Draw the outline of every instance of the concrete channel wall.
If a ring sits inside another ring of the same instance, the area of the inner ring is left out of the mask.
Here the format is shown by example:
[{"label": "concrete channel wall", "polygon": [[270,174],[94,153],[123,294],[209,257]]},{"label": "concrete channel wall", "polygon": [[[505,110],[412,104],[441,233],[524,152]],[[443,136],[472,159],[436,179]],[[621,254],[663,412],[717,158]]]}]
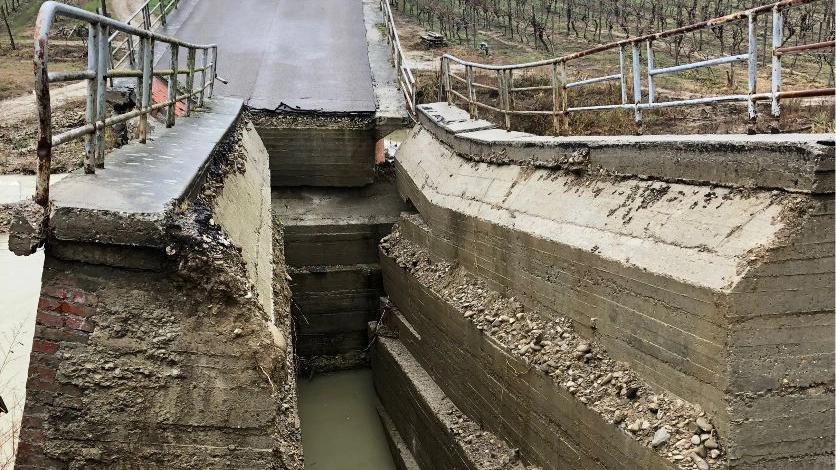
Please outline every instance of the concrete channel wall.
[{"label": "concrete channel wall", "polygon": [[[445,104],[423,105],[420,123],[398,150],[397,169],[400,194],[413,203],[420,215],[402,217],[398,235],[439,261],[453,261],[503,296],[513,297],[545,319],[569,318],[577,333],[603,347],[609,357],[628,364],[654,393],[668,393],[700,407],[715,426],[722,453],[713,465],[732,468],[830,468],[833,464],[834,255],[833,142],[804,136],[709,138],[678,142],[668,138],[554,139],[500,131]],[[412,353],[459,406],[489,427],[492,421],[511,422],[484,412],[500,390],[485,389],[486,403],[465,406],[468,392],[455,389],[462,382],[479,382],[477,370],[491,365],[486,358],[472,370],[444,367],[444,357],[456,357],[461,351],[443,351],[448,345],[478,345],[482,332],[453,326],[461,314],[418,296],[423,289],[391,263],[383,263],[385,289],[429,346],[404,340]],[[531,462],[549,467],[550,457],[560,456],[561,432],[546,433],[530,419],[495,432],[529,452]],[[535,413],[564,430],[574,429],[579,411],[550,410],[545,401],[510,400],[508,413]],[[623,431],[586,434],[588,440],[569,432],[573,452],[597,454],[597,445],[617,445],[631,420],[607,425]],[[631,450],[611,461],[566,461],[564,468],[627,468],[663,466],[652,459],[630,464],[643,453]],[[561,393],[535,378],[517,386],[523,394]],[[585,408],[567,395],[555,402]],[[498,349],[490,360],[508,363]],[[687,459],[679,465],[696,465]]]},{"label": "concrete channel wall", "polygon": [[[163,131],[150,146],[128,145],[108,156],[107,168],[92,175],[69,176],[53,190],[55,197],[27,389],[28,393],[16,468],[302,468],[295,394],[295,370],[289,338],[289,294],[282,253],[272,251],[275,240],[271,209],[267,154],[253,126],[242,116],[240,100],[212,100],[209,111],[178,121],[178,133]],[[146,171],[155,195],[118,182]],[[157,181],[153,168],[181,165]],[[154,236],[143,239],[130,227],[138,227]],[[138,154],[148,167],[130,164]],[[280,274],[274,286],[273,271]]]}]

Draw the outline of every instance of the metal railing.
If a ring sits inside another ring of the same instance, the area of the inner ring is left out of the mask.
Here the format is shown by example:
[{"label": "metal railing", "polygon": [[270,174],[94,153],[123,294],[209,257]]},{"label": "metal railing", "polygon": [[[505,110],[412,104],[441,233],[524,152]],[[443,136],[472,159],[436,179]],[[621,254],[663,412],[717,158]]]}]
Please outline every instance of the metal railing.
[{"label": "metal railing", "polygon": [[[747,102],[749,119],[756,119],[756,101],[771,101],[771,114],[780,116],[782,99],[821,96],[835,96],[836,88],[824,88],[783,91],[781,82],[782,56],[820,49],[834,49],[835,40],[783,48],[783,24],[787,9],[821,0],[786,0],[771,4],[663,32],[625,39],[557,58],[521,64],[498,66],[470,62],[445,54],[441,60],[441,88],[447,101],[453,103],[456,99],[466,102],[471,115],[478,118],[480,109],[486,109],[503,115],[505,128],[510,129],[512,115],[543,115],[552,116],[555,133],[568,128],[568,115],[575,112],[619,109],[632,110],[637,124],[642,124],[642,110],[658,108],[729,102]],[[748,47],[746,53],[710,59],[668,67],[656,68],[652,42],[736,21],[748,21]],[[699,98],[657,101],[655,79],[662,75],[735,62],[745,62],[747,66],[747,93],[719,95]],[[609,51],[618,51],[619,73],[570,82],[567,78],[567,64],[577,59]],[[757,70],[758,42],[756,28],[758,17],[772,14],[772,38],[771,87],[769,92],[757,93]],[[568,89],[617,80],[620,85],[620,102],[608,104],[570,107],[567,100]],[[516,92],[551,91],[551,109],[515,109],[514,105]],[[514,86],[514,72],[538,67],[548,67],[549,85],[529,86]],[[499,96],[492,105],[479,101],[477,90],[487,90]],[[475,81],[477,69],[495,75],[495,85]],[[457,75],[451,68],[451,62],[464,68],[464,76]],[[642,68],[646,77],[647,87],[645,96],[642,89]],[[646,48],[646,65],[642,67],[641,49]],[[454,81],[462,84],[463,92],[456,91],[452,85]],[[631,55],[631,71],[627,70],[627,54]],[[628,89],[628,76],[632,78],[632,89]]]},{"label": "metal railing", "polygon": [[[158,110],[166,109],[166,127],[175,126],[178,102],[185,101],[185,115],[189,115],[195,106],[202,107],[206,96],[211,97],[216,76],[217,46],[192,44],[170,37],[158,34],[80,9],[53,1],[47,1],[40,8],[36,25],[34,62],[35,74],[35,92],[39,126],[37,150],[38,162],[35,201],[46,209],[49,201],[49,179],[53,147],[81,138],[85,139],[84,172],[94,173],[96,168],[104,168],[105,140],[105,129],[138,117],[137,138],[145,144],[148,131],[148,115]],[[49,33],[56,17],[66,17],[88,23],[88,65],[86,70],[65,72],[49,72]],[[87,80],[85,124],[53,137],[50,83]],[[128,113],[108,117],[106,107],[106,80],[118,77],[135,77],[137,81],[136,91],[138,108]],[[136,37],[139,68],[129,69],[110,69],[110,43],[107,29]],[[153,66],[154,51],[159,42],[170,48],[170,69],[155,70]],[[166,101],[152,104],[152,82],[156,76],[168,79],[168,92]],[[181,68],[179,60],[181,47],[187,55],[186,68]],[[182,93],[178,78],[185,74],[185,82]],[[201,57],[201,66],[196,68],[196,58],[199,50]]]},{"label": "metal railing", "polygon": [[[180,0],[147,0],[142,6],[127,19],[123,23],[145,30],[155,31],[158,26],[166,26],[168,17],[172,11],[178,8]],[[132,35],[114,31],[109,38],[111,46],[111,59],[110,67],[114,69],[122,67],[127,62],[131,67],[135,67],[136,53],[136,46]]]},{"label": "metal railing", "polygon": [[413,119],[416,119],[416,82],[411,70],[406,64],[404,55],[395,24],[389,0],[380,0],[381,8],[384,12],[387,37],[392,49],[393,63],[398,72],[398,81],[405,99],[408,112]]}]

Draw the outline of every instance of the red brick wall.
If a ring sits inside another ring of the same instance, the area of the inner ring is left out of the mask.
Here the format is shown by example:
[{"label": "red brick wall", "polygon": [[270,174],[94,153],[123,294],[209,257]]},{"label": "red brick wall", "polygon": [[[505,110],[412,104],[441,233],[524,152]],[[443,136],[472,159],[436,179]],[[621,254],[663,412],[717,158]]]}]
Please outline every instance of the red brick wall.
[{"label": "red brick wall", "polygon": [[43,424],[49,412],[49,406],[59,397],[66,402],[80,401],[80,390],[75,386],[63,384],[58,379],[59,355],[63,343],[86,343],[89,335],[95,328],[94,319],[98,300],[95,295],[84,291],[72,282],[65,279],[58,283],[54,282],[42,287],[36,318],[36,325],[28,373],[26,410],[22,422],[16,464],[16,469],[66,468],[66,463],[45,457],[43,449],[45,438]]}]

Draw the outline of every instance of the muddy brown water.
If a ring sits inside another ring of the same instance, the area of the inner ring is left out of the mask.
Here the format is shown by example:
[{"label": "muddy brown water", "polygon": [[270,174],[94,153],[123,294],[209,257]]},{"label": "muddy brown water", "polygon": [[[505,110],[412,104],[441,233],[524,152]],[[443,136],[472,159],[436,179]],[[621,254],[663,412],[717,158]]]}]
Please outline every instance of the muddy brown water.
[{"label": "muddy brown water", "polygon": [[300,379],[298,385],[299,410],[306,470],[395,470],[395,466],[376,409],[378,401],[372,382],[372,373],[370,369],[361,369],[314,376],[312,380]]},{"label": "muddy brown water", "polygon": [[32,343],[44,256],[42,250],[28,257],[18,257],[8,250],[8,234],[0,234],[0,314],[0,394],[11,413],[0,415],[0,469],[12,468],[13,464],[9,459],[12,454],[25,398],[25,391],[30,351]]}]

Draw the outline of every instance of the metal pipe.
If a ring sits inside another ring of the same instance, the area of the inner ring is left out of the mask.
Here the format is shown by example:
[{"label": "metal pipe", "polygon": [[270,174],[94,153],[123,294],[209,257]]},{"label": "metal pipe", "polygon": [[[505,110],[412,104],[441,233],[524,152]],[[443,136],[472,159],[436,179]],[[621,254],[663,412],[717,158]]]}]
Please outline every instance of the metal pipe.
[{"label": "metal pipe", "polygon": [[625,54],[624,45],[619,48],[619,79],[620,83],[622,104],[627,104],[627,80],[626,75]]},{"label": "metal pipe", "polygon": [[178,76],[176,72],[179,66],[179,46],[170,46],[170,62],[172,73],[169,78],[168,87],[168,100],[173,103],[168,107],[166,117],[166,127],[171,127],[175,126],[177,102],[173,100],[176,98],[178,82]]},{"label": "metal pipe", "polygon": [[718,58],[710,59],[702,61],[685,64],[662,68],[655,68],[650,74],[655,76],[664,74],[680,72],[693,69],[711,66],[722,65],[728,63],[739,62],[748,60],[750,54],[743,54]]},{"label": "metal pipe", "polygon": [[[757,60],[758,56],[756,22],[756,16],[753,14],[749,14],[748,19],[748,94],[751,96],[757,92]],[[757,117],[757,111],[754,99],[749,99],[747,107],[750,121],[755,121]]]},{"label": "metal pipe", "polygon": [[[189,48],[187,52],[187,66],[188,72],[186,80],[186,88],[187,92],[191,93],[193,91],[194,87],[196,51],[194,48]],[[186,106],[185,113],[186,116],[190,116],[192,109],[192,100],[187,98],[185,105]]]},{"label": "metal pipe", "polygon": [[633,80],[633,93],[635,108],[634,117],[636,123],[641,123],[642,119],[641,109],[637,106],[641,101],[641,76],[640,55],[640,51],[637,44],[632,44],[632,58]]},{"label": "metal pipe", "polygon": [[[97,25],[98,31],[97,85],[96,94],[96,121],[103,121],[107,118],[106,99],[106,79],[108,64],[106,58],[109,53],[109,43],[107,37],[107,30],[104,24],[100,23]],[[97,129],[95,137],[96,144],[95,159],[95,166],[98,168],[104,168],[105,143],[105,129]]]},{"label": "metal pipe", "polygon": [[596,83],[615,80],[622,78],[622,74],[612,74],[614,75],[603,76],[590,79],[583,80],[575,82],[571,82],[566,84],[566,88],[573,88]]},{"label": "metal pipe", "polygon": [[[85,114],[85,119],[87,124],[91,124],[95,122],[96,118],[95,112],[96,110],[95,101],[97,93],[96,92],[98,82],[96,75],[98,68],[97,60],[98,58],[97,50],[98,44],[98,28],[91,23],[88,27],[88,69],[85,73],[87,74],[87,90]],[[90,174],[95,173],[95,145],[94,138],[86,134],[84,143],[85,147],[85,153],[84,172]]]},{"label": "metal pipe", "polygon": [[771,112],[774,117],[780,117],[780,102],[777,94],[781,91],[782,69],[782,62],[781,55],[778,51],[783,42],[783,27],[784,13],[776,7],[773,10],[773,17],[772,46],[773,50],[771,68],[771,91],[772,95],[771,102]]},{"label": "metal pipe", "polygon": [[655,100],[655,91],[654,76],[651,72],[655,69],[655,59],[653,50],[652,45],[652,41],[647,41],[646,45],[647,51],[647,66],[648,88],[648,103],[653,103]]},{"label": "metal pipe", "polygon": [[153,39],[145,39],[146,44],[144,48],[143,63],[143,91],[141,105],[141,109],[144,113],[140,115],[139,124],[139,131],[140,133],[139,142],[144,144],[147,140],[148,130],[148,115],[151,98],[153,77],[152,79],[153,55],[154,43]]},{"label": "metal pipe", "polygon": [[202,66],[201,71],[200,92],[198,96],[198,102],[197,104],[198,108],[202,108],[204,105],[204,99],[205,89],[207,81],[207,75],[208,53],[208,49],[204,49],[201,51],[202,59]]}]

